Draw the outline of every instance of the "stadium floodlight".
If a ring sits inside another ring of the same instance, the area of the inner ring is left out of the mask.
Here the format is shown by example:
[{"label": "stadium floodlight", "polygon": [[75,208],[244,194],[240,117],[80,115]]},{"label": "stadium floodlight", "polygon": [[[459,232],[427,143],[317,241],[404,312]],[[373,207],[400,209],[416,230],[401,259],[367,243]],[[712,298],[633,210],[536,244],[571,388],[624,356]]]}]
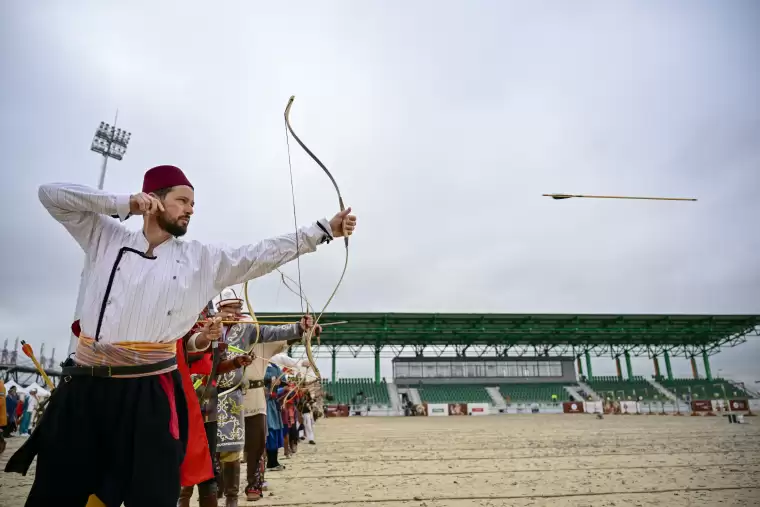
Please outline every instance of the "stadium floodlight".
[{"label": "stadium floodlight", "polygon": [[108,159],[122,160],[125,154],[132,134],[120,128],[115,127],[116,119],[113,126],[105,122],[101,122],[95,133],[91,146],[91,150],[103,156],[103,161],[98,188],[102,190],[103,188]]}]

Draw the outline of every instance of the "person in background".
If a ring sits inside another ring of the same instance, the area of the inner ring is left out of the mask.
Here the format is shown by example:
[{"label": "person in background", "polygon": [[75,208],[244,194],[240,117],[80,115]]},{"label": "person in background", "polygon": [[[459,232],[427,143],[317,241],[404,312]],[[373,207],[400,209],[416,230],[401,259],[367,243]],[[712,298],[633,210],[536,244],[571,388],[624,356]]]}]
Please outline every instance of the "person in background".
[{"label": "person in background", "polygon": [[[283,427],[283,445],[285,458],[290,459],[292,452],[292,448],[290,438],[291,429],[295,424],[295,418],[294,393],[291,391],[295,390],[295,386],[290,382],[286,381],[284,390],[285,394],[280,401],[281,407],[281,416]],[[287,367],[284,371],[288,372]]]},{"label": "person in background", "polygon": [[3,435],[5,428],[8,424],[8,420],[6,410],[6,395],[7,395],[5,386],[4,381],[0,377],[0,427],[3,431],[0,434],[0,454],[5,450],[6,444]]},{"label": "person in background", "polygon": [[304,428],[305,438],[310,445],[315,445],[314,428],[314,422],[312,414],[312,397],[310,392],[307,389],[299,401],[299,410],[302,415]]},{"label": "person in background", "polygon": [[280,471],[286,468],[278,462],[278,450],[284,446],[284,435],[281,408],[281,399],[285,394],[285,390],[281,385],[282,372],[279,366],[270,363],[267,367],[264,379],[264,384],[267,391],[267,415],[266,419],[268,432],[265,445],[267,457],[266,469],[273,471]]},{"label": "person in background", "polygon": [[37,390],[33,389],[27,396],[24,403],[23,413],[19,433],[20,435],[31,434],[30,426],[38,403]]},{"label": "person in background", "polygon": [[22,420],[24,407],[24,403],[29,394],[24,392],[23,396],[19,396],[19,400],[16,406],[15,420],[17,421],[17,425],[20,425]]},{"label": "person in background", "polygon": [[12,386],[8,392],[5,402],[7,418],[7,423],[3,431],[3,436],[7,438],[10,437],[12,433],[16,431],[17,425],[16,411],[19,404],[19,396],[17,392],[16,386]]}]

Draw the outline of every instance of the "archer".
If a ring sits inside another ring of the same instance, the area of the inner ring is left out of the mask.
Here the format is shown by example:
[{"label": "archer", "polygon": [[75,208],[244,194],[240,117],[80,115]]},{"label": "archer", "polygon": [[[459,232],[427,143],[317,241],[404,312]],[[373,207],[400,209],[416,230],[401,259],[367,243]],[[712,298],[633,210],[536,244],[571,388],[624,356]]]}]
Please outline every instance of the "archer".
[{"label": "archer", "polygon": [[[295,232],[235,248],[182,240],[194,211],[194,188],[183,172],[175,166],[161,165],[145,172],[142,191],[133,195],[119,195],[74,184],[43,184],[39,189],[39,199],[52,216],[63,225],[86,253],[83,281],[83,304],[78,326],[80,331],[74,359],[68,358],[62,371],[64,381],[54,392],[43,417],[30,438],[10,459],[4,471],[25,474],[36,455],[38,459],[34,483],[27,499],[26,507],[84,505],[92,493],[107,505],[175,507],[181,483],[187,486],[188,463],[181,471],[188,440],[205,438],[202,425],[191,424],[187,412],[198,403],[188,379],[187,366],[178,353],[178,341],[194,326],[199,310],[226,287],[260,277],[338,237],[352,235],[357,221],[348,208],[328,220],[322,219]],[[143,215],[143,230],[131,231],[110,217],[125,220],[131,215]],[[210,468],[198,474],[205,480],[214,477]]]}]

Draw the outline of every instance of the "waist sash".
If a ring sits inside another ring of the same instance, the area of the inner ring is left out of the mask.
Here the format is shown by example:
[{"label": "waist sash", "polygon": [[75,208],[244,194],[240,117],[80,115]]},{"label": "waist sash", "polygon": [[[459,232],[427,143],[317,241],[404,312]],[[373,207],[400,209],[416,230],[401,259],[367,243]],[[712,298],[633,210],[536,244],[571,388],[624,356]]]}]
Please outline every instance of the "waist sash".
[{"label": "waist sash", "polygon": [[65,367],[62,371],[63,376],[91,376],[121,378],[129,378],[162,374],[177,369],[176,356],[176,342],[165,343],[143,342],[124,342],[104,343],[98,342],[91,338],[80,334],[75,355],[76,366]]}]

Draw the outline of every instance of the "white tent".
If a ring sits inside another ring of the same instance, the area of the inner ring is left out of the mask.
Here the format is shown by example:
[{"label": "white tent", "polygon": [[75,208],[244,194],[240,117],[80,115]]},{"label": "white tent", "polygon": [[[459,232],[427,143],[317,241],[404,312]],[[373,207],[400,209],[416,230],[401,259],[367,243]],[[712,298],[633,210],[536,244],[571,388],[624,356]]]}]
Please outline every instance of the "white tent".
[{"label": "white tent", "polygon": [[40,386],[35,382],[26,388],[28,393],[30,392],[34,389],[36,389],[38,398],[39,397],[49,397],[51,393],[47,390],[44,388]]},{"label": "white tent", "polygon": [[28,389],[18,384],[15,381],[11,380],[5,384],[6,390],[7,391],[5,392],[10,391],[11,387],[16,387],[18,393],[28,393]]}]

